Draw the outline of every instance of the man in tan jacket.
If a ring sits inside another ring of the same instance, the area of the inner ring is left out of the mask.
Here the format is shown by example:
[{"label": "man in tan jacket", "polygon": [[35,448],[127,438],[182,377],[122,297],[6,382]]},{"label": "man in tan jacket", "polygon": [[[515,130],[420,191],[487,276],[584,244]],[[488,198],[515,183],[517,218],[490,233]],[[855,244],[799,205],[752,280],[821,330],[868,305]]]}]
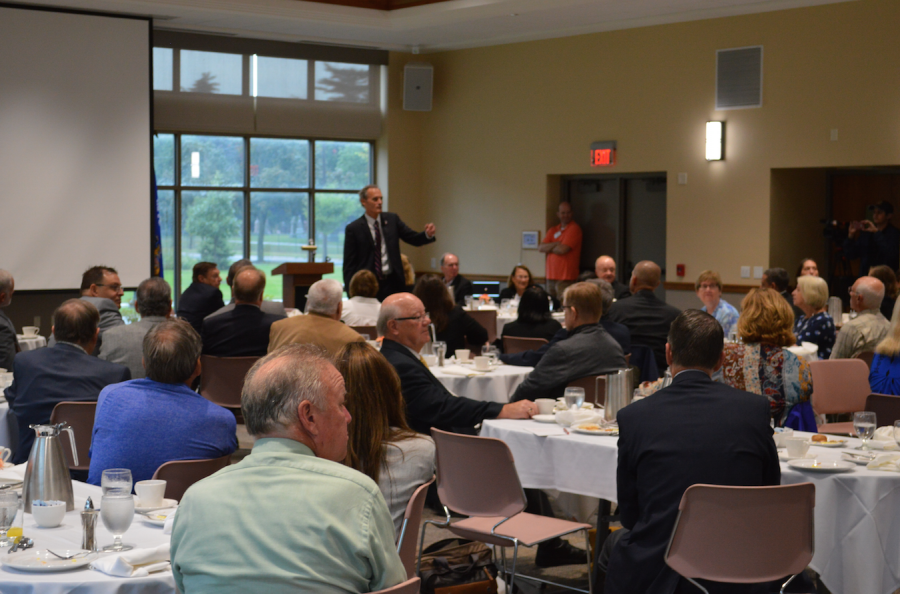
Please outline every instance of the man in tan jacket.
[{"label": "man in tan jacket", "polygon": [[332,357],[347,343],[365,340],[362,336],[340,321],[342,310],[342,287],[338,281],[331,279],[324,279],[315,283],[310,287],[307,297],[306,314],[278,321],[272,324],[269,336],[268,353],[280,347],[291,343],[312,344],[321,347]]}]

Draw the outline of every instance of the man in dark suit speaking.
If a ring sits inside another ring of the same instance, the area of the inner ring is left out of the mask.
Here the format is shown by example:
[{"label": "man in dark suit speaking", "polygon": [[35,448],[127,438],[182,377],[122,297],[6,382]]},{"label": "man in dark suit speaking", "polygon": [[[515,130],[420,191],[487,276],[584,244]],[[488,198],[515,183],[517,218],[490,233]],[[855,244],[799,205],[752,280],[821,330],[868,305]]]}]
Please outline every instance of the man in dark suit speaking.
[{"label": "man in dark suit speaking", "polygon": [[395,214],[382,211],[383,196],[381,191],[376,185],[367,185],[360,192],[360,202],[365,210],[364,215],[347,225],[345,232],[343,270],[344,286],[349,287],[351,277],[360,269],[367,269],[375,273],[379,283],[379,291],[377,297],[380,301],[392,294],[405,291],[405,284],[399,245],[400,239],[409,244],[417,247],[435,241],[435,226],[431,223],[427,224],[423,232],[416,232],[410,228]]},{"label": "man in dark suit speaking", "polygon": [[[780,481],[780,467],[772,435],[766,398],[713,382],[709,376],[723,365],[723,330],[713,316],[698,310],[686,310],[671,323],[665,355],[674,376],[672,385],[619,411],[617,418],[619,426],[617,485],[619,511],[623,528],[608,537],[598,558],[596,580],[602,579],[602,571],[607,571],[605,592],[609,594],[632,593],[668,593],[697,590],[664,563],[664,554],[672,532],[683,493],[690,486],[699,483],[736,486],[778,485]],[[711,593],[757,592],[761,586],[703,582]]]}]

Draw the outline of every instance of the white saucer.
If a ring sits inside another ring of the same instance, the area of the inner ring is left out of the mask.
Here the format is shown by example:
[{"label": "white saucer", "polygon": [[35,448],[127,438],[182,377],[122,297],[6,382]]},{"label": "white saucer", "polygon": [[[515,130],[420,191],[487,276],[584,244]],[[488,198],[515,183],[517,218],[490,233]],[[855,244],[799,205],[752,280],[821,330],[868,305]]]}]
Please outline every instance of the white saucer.
[{"label": "white saucer", "polygon": [[538,414],[531,416],[532,420],[542,423],[556,423],[555,414]]},{"label": "white saucer", "polygon": [[[98,553],[93,553],[73,559],[66,560],[60,559],[45,550],[30,550],[5,556],[0,558],[4,566],[21,571],[34,572],[56,572],[72,570],[86,566],[99,557]],[[53,551],[59,554],[64,555],[85,552],[80,549],[70,550],[60,548]]]},{"label": "white saucer", "polygon": [[838,442],[836,443],[816,442],[812,441],[809,442],[811,446],[819,447],[832,448],[838,448],[843,447],[847,444],[847,439],[841,438],[838,438],[830,440]]},{"label": "white saucer", "polygon": [[178,503],[178,500],[170,499],[163,499],[161,505],[155,506],[142,506],[139,499],[135,496],[134,500],[135,506],[135,512],[140,513],[149,512],[164,509],[177,507]]},{"label": "white saucer", "polygon": [[156,513],[151,513],[151,516],[141,515],[141,519],[145,522],[157,526],[164,526],[166,521],[171,514],[175,513],[177,508],[166,509],[156,510]]},{"label": "white saucer", "polygon": [[800,460],[792,460],[788,461],[788,465],[794,468],[813,472],[830,473],[835,473],[848,472],[852,471],[856,468],[856,464],[846,461],[829,461],[821,462],[817,460],[802,459]]}]

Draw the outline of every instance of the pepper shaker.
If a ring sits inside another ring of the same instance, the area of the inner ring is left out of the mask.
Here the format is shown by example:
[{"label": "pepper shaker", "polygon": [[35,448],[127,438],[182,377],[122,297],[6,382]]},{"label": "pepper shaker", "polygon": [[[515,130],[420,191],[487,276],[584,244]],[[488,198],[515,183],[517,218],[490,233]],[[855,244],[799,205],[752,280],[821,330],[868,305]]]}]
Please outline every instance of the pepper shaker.
[{"label": "pepper shaker", "polygon": [[99,510],[94,509],[93,502],[89,496],[81,513],[83,530],[82,549],[94,552],[98,551],[98,547],[96,537],[96,530],[99,514]]}]

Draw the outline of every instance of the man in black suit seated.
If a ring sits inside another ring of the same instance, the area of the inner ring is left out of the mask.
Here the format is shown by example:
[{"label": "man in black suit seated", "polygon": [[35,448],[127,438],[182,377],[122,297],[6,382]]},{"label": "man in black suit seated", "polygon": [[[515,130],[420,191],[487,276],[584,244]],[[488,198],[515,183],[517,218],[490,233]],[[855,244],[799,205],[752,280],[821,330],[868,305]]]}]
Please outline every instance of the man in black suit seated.
[{"label": "man in black suit seated", "polygon": [[400,293],[388,297],[382,304],[377,324],[378,334],[384,337],[381,352],[395,368],[401,380],[401,387],[406,407],[406,418],[411,428],[420,433],[429,434],[432,427],[447,431],[474,434],[474,426],[486,419],[501,418],[528,418],[537,413],[537,406],[530,401],[507,404],[479,401],[451,394],[420,359],[419,351],[430,340],[429,329],[430,320],[421,301],[411,293]]},{"label": "man in black suit seated", "polygon": [[407,226],[396,214],[382,211],[383,196],[381,191],[376,185],[367,185],[360,192],[360,202],[365,210],[364,215],[348,224],[345,229],[343,269],[344,287],[348,288],[353,275],[361,269],[367,269],[375,273],[379,283],[379,291],[377,297],[380,301],[392,294],[405,291],[406,287],[399,245],[400,239],[409,244],[418,247],[435,241],[435,226],[431,223],[427,224],[423,232],[416,232]]},{"label": "man in black suit seated", "polygon": [[444,284],[447,286],[456,304],[465,304],[465,297],[474,293],[472,282],[459,273],[459,261],[457,256],[451,253],[445,253],[440,260]]},{"label": "man in black suit seated", "polygon": [[[230,266],[227,274],[225,280],[226,285],[231,289],[233,287],[234,279],[238,272],[245,268],[255,268],[249,259],[241,259],[236,261]],[[285,310],[283,303],[273,301],[263,300],[260,309],[264,312],[284,316]],[[208,318],[219,315],[234,309],[235,305],[234,293],[232,289],[232,298],[230,302],[223,307],[206,316],[203,323]]]},{"label": "man in black suit seated", "polygon": [[654,290],[660,285],[661,271],[658,265],[651,261],[641,261],[634,268],[630,282],[631,296],[617,301],[610,306],[609,317],[611,321],[625,325],[630,330],[631,344],[646,346],[653,350],[658,369],[662,371],[666,368],[665,353],[665,344],[670,325],[680,312],[678,308],[669,305],[654,295]]},{"label": "man in black suit seated", "polygon": [[595,262],[595,273],[598,278],[610,283],[614,291],[614,299],[618,300],[629,296],[632,294],[629,287],[618,281],[616,277],[616,263],[612,257],[605,255],[601,255]]},{"label": "man in black suit seated", "polygon": [[[686,310],[672,323],[665,350],[674,379],[670,386],[619,411],[617,417],[619,428],[617,482],[619,512],[623,529],[615,532],[606,540],[600,553],[594,578],[596,592],[605,571],[605,590],[606,594],[696,592],[696,588],[664,564],[664,554],[673,529],[682,495],[689,486],[699,483],[738,486],[778,485],[780,481],[780,468],[769,422],[769,407],[765,397],[735,389],[713,381],[710,376],[723,365],[723,330],[714,317],[698,310]],[[767,591],[765,586],[705,583],[711,593]]]},{"label": "man in black suit seated", "polygon": [[210,314],[224,307],[223,295],[219,287],[222,281],[219,270],[214,262],[200,262],[193,266],[192,284],[182,293],[178,303],[177,316],[189,322],[197,332],[201,333],[204,318]]},{"label": "man in black suit seated", "polygon": [[100,392],[105,386],[132,379],[127,367],[90,356],[96,346],[100,316],[96,307],[82,299],[69,299],[54,312],[52,331],[57,340],[54,346],[20,353],[15,357],[13,383],[5,390],[6,399],[17,420],[19,432],[19,443],[13,458],[14,465],[28,461],[35,433],[28,425],[48,423],[54,406],[63,401],[96,401]]},{"label": "man in black suit seated", "polygon": [[221,314],[206,318],[203,323],[201,336],[203,345],[202,354],[220,357],[263,356],[267,353],[271,324],[286,317],[261,311],[262,300],[266,282],[265,274],[254,267],[245,267],[234,277],[232,287],[235,305],[233,309]]},{"label": "man in black suit seated", "polygon": [[631,352],[631,341],[630,332],[626,326],[622,324],[614,322],[609,318],[609,312],[615,298],[614,286],[600,278],[587,281],[598,286],[601,292],[603,313],[599,323],[619,344],[626,355]]}]

